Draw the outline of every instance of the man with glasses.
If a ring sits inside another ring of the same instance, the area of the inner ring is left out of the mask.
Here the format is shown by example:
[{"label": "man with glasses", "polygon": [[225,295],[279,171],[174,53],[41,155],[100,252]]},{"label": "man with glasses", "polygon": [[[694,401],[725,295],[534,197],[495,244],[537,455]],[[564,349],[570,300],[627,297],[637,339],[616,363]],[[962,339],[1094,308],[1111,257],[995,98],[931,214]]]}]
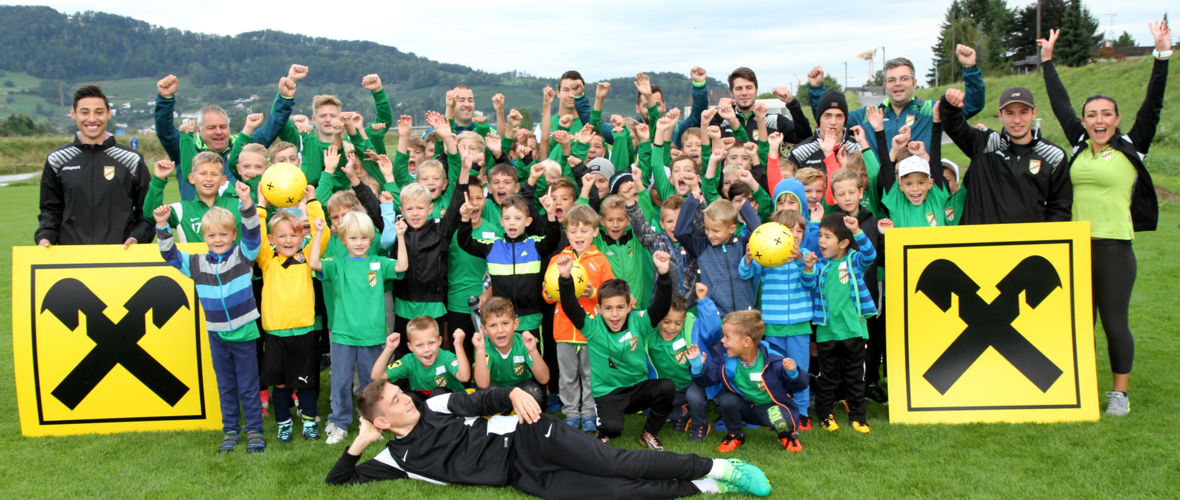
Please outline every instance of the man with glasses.
[{"label": "man with glasses", "polygon": [[[887,143],[880,149],[873,134],[865,134],[874,151],[888,151],[893,138],[903,126],[909,126],[912,140],[923,141],[927,151],[930,151],[931,130],[933,121],[932,112],[935,101],[922,100],[914,96],[917,85],[913,63],[905,58],[895,58],[886,62],[884,68],[886,100],[877,105],[884,114],[884,124]],[[969,119],[981,111],[985,102],[985,88],[981,71],[976,65],[976,53],[973,48],[959,44],[955,53],[963,69],[962,75],[966,88],[966,96],[963,109],[964,118]],[[808,73],[810,87],[808,96],[811,103],[818,102],[826,89],[822,82],[824,74],[822,68],[818,66]],[[872,130],[866,118],[865,108],[850,111],[845,127],[860,125],[866,130]]]}]

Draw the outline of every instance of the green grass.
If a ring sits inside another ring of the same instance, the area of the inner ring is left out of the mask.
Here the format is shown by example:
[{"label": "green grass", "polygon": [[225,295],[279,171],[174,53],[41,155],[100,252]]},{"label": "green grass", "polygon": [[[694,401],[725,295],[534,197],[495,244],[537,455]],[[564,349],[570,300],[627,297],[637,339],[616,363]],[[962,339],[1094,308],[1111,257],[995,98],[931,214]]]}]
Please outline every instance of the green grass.
[{"label": "green grass", "polygon": [[[1173,497],[1180,458],[1171,444],[1180,423],[1180,404],[1170,389],[1180,377],[1180,342],[1174,333],[1180,328],[1180,311],[1175,307],[1180,263],[1173,252],[1180,244],[1180,205],[1167,203],[1162,208],[1159,232],[1139,234],[1135,246],[1140,265],[1130,316],[1138,347],[1130,417],[1088,423],[1032,424],[890,425],[886,406],[869,404],[870,435],[860,435],[845,428],[833,434],[818,429],[802,435],[805,451],[797,456],[783,452],[768,429],[748,431],[748,443],[734,454],[765,469],[780,499],[789,494],[812,498],[939,497]],[[274,419],[265,420],[269,451],[256,457],[241,450],[225,457],[215,453],[221,432],[181,432],[29,438],[21,437],[15,396],[11,335],[0,335],[0,425],[0,444],[6,465],[0,469],[0,490],[6,498],[56,497],[359,498],[394,495],[398,498],[524,498],[511,488],[439,487],[412,481],[344,488],[325,486],[322,479],[348,443],[328,447],[321,442],[281,445],[274,441]],[[0,188],[8,212],[0,225],[0,240],[5,246],[30,245],[36,224],[38,190],[36,186]],[[689,443],[684,435],[667,431],[662,436],[668,449],[714,457],[721,437],[715,433],[703,443]],[[11,304],[11,252],[0,252],[0,302]],[[1097,335],[1099,390],[1109,389],[1109,367],[1104,337]],[[635,448],[640,417],[631,416],[619,445]],[[0,324],[11,329],[11,310],[0,307]],[[1177,187],[1178,179],[1164,176],[1160,183]],[[327,397],[320,402],[320,414],[327,415]],[[174,189],[165,199],[177,199]]]}]

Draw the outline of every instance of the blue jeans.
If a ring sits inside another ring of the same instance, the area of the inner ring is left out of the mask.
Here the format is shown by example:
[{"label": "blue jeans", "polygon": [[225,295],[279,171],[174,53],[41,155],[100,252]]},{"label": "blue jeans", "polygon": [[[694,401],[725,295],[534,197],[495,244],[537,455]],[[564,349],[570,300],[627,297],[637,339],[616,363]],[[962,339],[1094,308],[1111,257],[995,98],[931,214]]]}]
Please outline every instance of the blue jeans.
[{"label": "blue jeans", "polygon": [[688,384],[690,385],[676,391],[674,398],[673,405],[674,409],[686,404],[688,408],[688,415],[692,425],[708,425],[707,417],[708,401],[706,394],[705,389],[693,383]]},{"label": "blue jeans", "polygon": [[259,368],[257,359],[256,342],[252,340],[244,342],[226,342],[217,332],[208,332],[211,358],[216,377],[224,432],[234,431],[239,432],[243,431],[238,420],[244,416],[247,431],[263,431],[262,407],[260,396]]},{"label": "blue jeans", "polygon": [[331,374],[330,392],[331,412],[328,418],[330,422],[339,427],[346,429],[352,423],[353,415],[352,383],[354,370],[357,374],[362,388],[371,383],[371,373],[373,366],[383,350],[383,345],[369,346],[352,346],[331,342]]},{"label": "blue jeans", "polygon": [[754,406],[740,395],[728,390],[724,390],[715,397],[721,417],[729,433],[739,435],[744,434],[744,424],[749,423],[774,429],[780,438],[789,436],[795,431],[797,416],[791,414],[791,410],[786,406],[771,404]]},{"label": "blue jeans", "polygon": [[[778,337],[766,336],[765,340],[786,353],[788,357],[794,360],[799,370],[810,373],[809,365],[810,361],[810,335],[797,335],[796,336]],[[807,416],[810,405],[810,388],[805,388],[793,394],[800,416]]]}]

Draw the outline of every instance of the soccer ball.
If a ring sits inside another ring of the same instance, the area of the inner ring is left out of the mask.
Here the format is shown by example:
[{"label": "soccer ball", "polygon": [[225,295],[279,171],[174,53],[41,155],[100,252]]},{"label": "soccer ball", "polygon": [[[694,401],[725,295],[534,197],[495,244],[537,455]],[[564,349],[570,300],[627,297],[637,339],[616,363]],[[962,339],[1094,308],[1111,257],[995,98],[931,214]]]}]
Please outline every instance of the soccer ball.
[{"label": "soccer ball", "polygon": [[[560,274],[558,267],[555,262],[549,266],[546,272],[544,280],[544,287],[550,298],[556,301],[560,301],[560,297],[558,281]],[[578,262],[574,262],[571,271],[571,276],[574,282],[575,293],[581,297],[590,281],[587,272]]]},{"label": "soccer ball", "polygon": [[776,268],[788,262],[796,245],[793,234],[789,228],[777,222],[768,222],[762,224],[751,234],[748,245],[748,251],[753,259],[766,268]]},{"label": "soccer ball", "polygon": [[261,191],[268,203],[280,208],[286,208],[296,205],[303,197],[307,182],[305,175],[300,168],[288,163],[278,163],[269,167],[262,176],[260,182]]}]

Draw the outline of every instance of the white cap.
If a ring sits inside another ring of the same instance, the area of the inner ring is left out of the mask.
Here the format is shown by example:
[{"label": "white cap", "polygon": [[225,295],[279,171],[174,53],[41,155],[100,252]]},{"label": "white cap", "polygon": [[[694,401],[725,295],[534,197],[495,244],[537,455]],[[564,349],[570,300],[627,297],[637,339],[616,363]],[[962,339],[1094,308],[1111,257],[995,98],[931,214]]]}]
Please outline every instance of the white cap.
[{"label": "white cap", "polygon": [[961,178],[960,169],[958,165],[952,161],[948,159],[942,159],[941,162],[943,167],[952,169],[955,175],[955,182],[961,183]]},{"label": "white cap", "polygon": [[920,172],[926,174],[929,178],[930,174],[929,162],[921,157],[917,156],[910,156],[900,162],[898,166],[898,180],[911,173]]}]

